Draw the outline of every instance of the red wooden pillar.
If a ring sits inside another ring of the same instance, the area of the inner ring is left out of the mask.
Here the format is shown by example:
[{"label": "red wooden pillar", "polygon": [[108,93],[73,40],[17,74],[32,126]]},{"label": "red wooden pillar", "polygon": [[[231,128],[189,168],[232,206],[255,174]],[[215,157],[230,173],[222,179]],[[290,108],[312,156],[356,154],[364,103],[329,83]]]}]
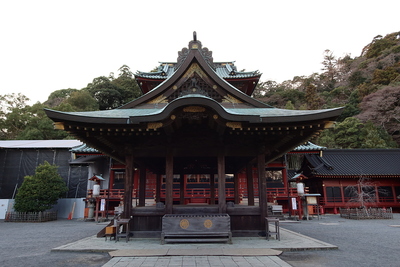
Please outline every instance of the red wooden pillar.
[{"label": "red wooden pillar", "polygon": [[109,190],[113,189],[113,186],[115,178],[115,171],[111,169],[113,168],[111,166],[110,168],[110,176],[108,186],[108,193],[109,191],[108,195],[109,194],[112,192]]},{"label": "red wooden pillar", "polygon": [[226,202],[226,187],[225,182],[226,184],[225,164],[225,157],[221,150],[218,156],[218,199],[219,213],[226,213],[227,209]]},{"label": "red wooden pillar", "polygon": [[146,190],[146,170],[143,166],[139,171],[139,202],[138,206],[145,206]]},{"label": "red wooden pillar", "polygon": [[165,204],[166,214],[172,214],[173,212],[173,162],[173,156],[172,151],[170,148],[167,152],[166,159],[166,184],[165,182],[166,197]]},{"label": "red wooden pillar", "polygon": [[125,160],[126,170],[125,174],[124,195],[124,211],[122,215],[123,218],[130,218],[132,210],[132,199],[133,185],[134,165],[133,163],[134,159],[133,155],[129,154],[127,154]]},{"label": "red wooden pillar", "polygon": [[253,172],[253,168],[252,164],[247,164],[246,169],[247,190],[248,200],[248,206],[254,206],[255,201],[254,200],[254,183]]},{"label": "red wooden pillar", "polygon": [[267,217],[267,198],[266,189],[267,191],[265,172],[265,154],[263,153],[258,155],[257,160],[258,177],[259,189],[259,203],[262,229],[264,229],[265,221],[265,217]]}]

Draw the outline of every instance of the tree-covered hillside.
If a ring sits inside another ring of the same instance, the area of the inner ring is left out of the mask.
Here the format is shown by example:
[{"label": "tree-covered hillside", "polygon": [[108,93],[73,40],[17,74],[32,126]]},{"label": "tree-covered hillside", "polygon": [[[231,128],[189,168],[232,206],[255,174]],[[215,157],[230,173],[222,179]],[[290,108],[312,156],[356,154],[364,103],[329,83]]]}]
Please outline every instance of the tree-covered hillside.
[{"label": "tree-covered hillside", "polygon": [[[345,107],[334,128],[325,130],[312,141],[318,144],[332,148],[386,148],[399,147],[400,141],[400,31],[383,36],[376,36],[364,48],[360,48],[360,56],[352,58],[349,54],[339,59],[329,50],[325,50],[320,73],[313,73],[308,76],[297,76],[281,83],[273,81],[265,81],[258,84],[253,96],[261,101],[278,108],[295,109],[320,109],[338,107]],[[68,89],[56,90],[49,95],[48,100],[43,103],[37,103],[31,106],[27,105],[27,97],[20,94],[0,95],[0,139],[4,140],[23,139],[57,139],[70,138],[66,132],[53,130],[52,121],[46,117],[42,109],[46,107],[63,111],[83,111],[112,109],[124,104],[140,96],[140,90],[129,67],[124,64],[119,70],[118,78],[112,73],[107,77],[103,76],[95,78],[83,89]]]},{"label": "tree-covered hillside", "polygon": [[272,81],[261,82],[253,96],[264,102],[279,108],[296,109],[320,109],[338,107],[345,107],[344,112],[333,129],[326,130],[317,138],[312,140],[318,144],[333,148],[380,148],[399,147],[400,141],[400,32],[394,32],[383,37],[379,35],[363,48],[359,57],[352,58],[348,55],[342,58],[336,58],[330,50],[325,50],[322,66],[321,73],[314,73],[308,76],[297,76],[290,80],[279,83]]}]

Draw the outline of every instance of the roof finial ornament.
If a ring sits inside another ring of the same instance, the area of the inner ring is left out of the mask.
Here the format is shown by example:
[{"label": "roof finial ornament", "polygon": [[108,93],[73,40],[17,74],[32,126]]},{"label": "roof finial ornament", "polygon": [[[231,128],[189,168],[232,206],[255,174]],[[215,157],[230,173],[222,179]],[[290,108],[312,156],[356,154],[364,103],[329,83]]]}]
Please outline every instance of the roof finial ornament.
[{"label": "roof finial ornament", "polygon": [[195,30],[193,33],[193,41],[196,42],[197,42],[197,34]]}]

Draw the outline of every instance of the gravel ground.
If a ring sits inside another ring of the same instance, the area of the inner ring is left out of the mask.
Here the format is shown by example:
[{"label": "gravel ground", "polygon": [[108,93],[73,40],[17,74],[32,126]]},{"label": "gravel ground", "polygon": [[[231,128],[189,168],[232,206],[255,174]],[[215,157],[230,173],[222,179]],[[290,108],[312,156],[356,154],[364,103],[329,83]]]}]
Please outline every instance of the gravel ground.
[{"label": "gravel ground", "polygon": [[[353,220],[343,219],[336,215],[325,215],[318,221],[316,217],[312,220],[292,223],[281,223],[281,227],[339,246],[339,250],[283,252],[280,258],[295,267],[324,266],[329,267],[338,266],[342,267],[371,266],[400,266],[400,255],[399,251],[400,239],[400,214],[395,214],[393,220]],[[105,224],[99,224],[92,222],[85,222],[78,220],[61,220],[43,223],[6,223],[0,219],[0,266],[4,267],[13,266],[22,266],[26,267],[33,266],[101,266],[110,260],[109,253],[51,252],[52,248],[67,244],[95,234],[103,228]]]},{"label": "gravel ground", "polygon": [[91,266],[95,267],[103,265],[111,259],[108,253],[92,253],[52,252],[51,249],[72,242],[97,234],[105,225],[77,220],[64,220],[60,219],[56,221],[41,223],[24,223],[4,222],[4,220],[0,220],[0,266],[5,267],[11,266],[16,267],[22,266],[26,267],[33,266],[50,266],[54,267],[59,266]]},{"label": "gravel ground", "polygon": [[340,218],[340,215],[326,215],[319,219],[315,218],[308,221],[302,221],[298,223],[281,223],[281,227],[303,234],[316,239],[338,246],[339,250],[285,252],[279,257],[293,266],[299,267],[308,266],[322,266],[331,267],[338,266],[342,267],[371,266],[400,266],[400,255],[399,251],[400,239],[400,214],[394,214],[394,219],[384,220],[353,220]]}]

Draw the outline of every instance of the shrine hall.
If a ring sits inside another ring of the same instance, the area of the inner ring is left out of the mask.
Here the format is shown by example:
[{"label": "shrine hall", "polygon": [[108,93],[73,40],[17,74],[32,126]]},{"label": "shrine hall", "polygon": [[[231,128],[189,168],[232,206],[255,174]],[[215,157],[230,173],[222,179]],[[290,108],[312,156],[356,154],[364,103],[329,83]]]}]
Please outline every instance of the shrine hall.
[{"label": "shrine hall", "polygon": [[[171,214],[228,214],[233,235],[251,235],[264,229],[269,205],[267,190],[266,166],[280,160],[283,155],[333,125],[334,120],[343,112],[341,108],[318,110],[290,110],[274,108],[251,97],[261,75],[258,71],[243,72],[238,70],[233,62],[214,62],[212,52],[201,44],[195,32],[188,46],[179,51],[176,62],[162,62],[155,72],[137,72],[135,77],[143,93],[140,97],[116,109],[84,112],[64,112],[46,109],[46,113],[54,122],[56,129],[64,130],[81,141],[112,159],[114,165],[124,166],[123,186],[123,218],[130,218],[130,229],[134,232],[160,232],[163,216]],[[146,201],[151,185],[154,190],[154,198],[157,205],[147,206]],[[201,199],[192,192],[203,190]],[[239,173],[245,182],[239,184]],[[134,205],[134,195],[138,202]],[[150,183],[154,178],[155,184]]]}]

